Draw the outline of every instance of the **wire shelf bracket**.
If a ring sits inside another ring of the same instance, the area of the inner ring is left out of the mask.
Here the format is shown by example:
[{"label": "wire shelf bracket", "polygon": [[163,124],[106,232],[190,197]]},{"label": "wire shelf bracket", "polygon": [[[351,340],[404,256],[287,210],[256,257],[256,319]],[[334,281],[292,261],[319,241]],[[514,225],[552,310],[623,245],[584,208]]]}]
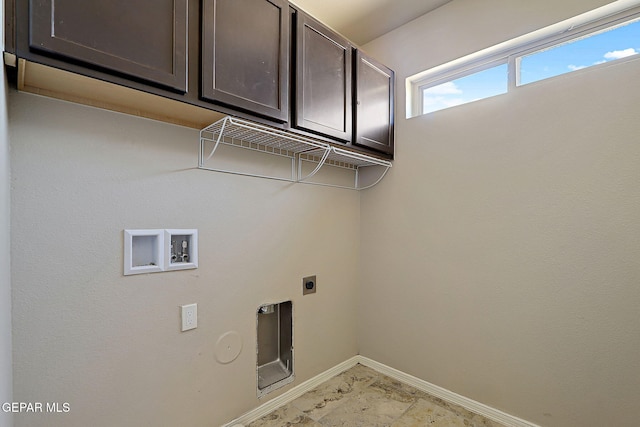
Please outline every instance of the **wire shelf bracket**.
[{"label": "wire shelf bracket", "polygon": [[[232,117],[228,116],[208,126],[200,131],[200,143],[198,161],[198,168],[205,170],[293,182],[359,190],[370,188],[382,180],[391,166],[391,162],[363,154],[335,147],[327,143],[283,130]],[[290,159],[290,171],[279,175],[255,171],[243,171],[233,165],[224,167],[217,166],[214,161],[222,146],[261,153],[267,156]],[[349,183],[332,181],[330,177],[333,167],[346,171]],[[363,172],[368,177],[363,180]]]}]

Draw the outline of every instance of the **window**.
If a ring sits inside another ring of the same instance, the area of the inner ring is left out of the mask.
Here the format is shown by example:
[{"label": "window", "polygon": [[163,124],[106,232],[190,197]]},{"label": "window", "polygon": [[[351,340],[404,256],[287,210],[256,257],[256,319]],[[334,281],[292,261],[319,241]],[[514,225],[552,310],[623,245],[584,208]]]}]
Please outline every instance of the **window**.
[{"label": "window", "polygon": [[635,55],[640,52],[640,20],[633,20],[618,26],[607,28],[603,31],[592,33],[585,36],[532,53],[519,57],[519,78],[518,85],[522,85],[593,66]]},{"label": "window", "polygon": [[502,94],[507,92],[507,63],[477,72],[433,86],[428,86],[422,90],[422,115],[435,111],[467,103],[497,95]]},{"label": "window", "polygon": [[629,9],[629,2],[618,1],[551,26],[442,65],[418,74],[407,79],[407,118],[440,110],[505,93],[524,85],[560,75],[616,61],[627,60],[640,53],[640,7]]}]

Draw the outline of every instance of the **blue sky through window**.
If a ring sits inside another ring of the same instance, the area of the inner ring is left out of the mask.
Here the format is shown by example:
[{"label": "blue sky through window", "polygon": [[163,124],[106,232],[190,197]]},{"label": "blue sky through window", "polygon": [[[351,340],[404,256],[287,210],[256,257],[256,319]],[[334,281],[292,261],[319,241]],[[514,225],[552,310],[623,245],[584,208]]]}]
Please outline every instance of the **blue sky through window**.
[{"label": "blue sky through window", "polygon": [[477,73],[436,86],[427,89],[423,91],[423,114],[463,104],[507,92],[507,65],[503,64]]},{"label": "blue sky through window", "polygon": [[[526,84],[567,73],[640,53],[640,19],[623,25],[545,50],[536,52],[522,57],[520,63],[520,85]],[[507,92],[508,66],[504,64],[426,89],[422,93],[422,114],[471,102]]]},{"label": "blue sky through window", "polygon": [[636,21],[626,25],[558,46],[544,51],[538,52],[522,57],[520,68],[520,84],[522,85],[610,61],[634,55],[640,53],[640,21]]}]

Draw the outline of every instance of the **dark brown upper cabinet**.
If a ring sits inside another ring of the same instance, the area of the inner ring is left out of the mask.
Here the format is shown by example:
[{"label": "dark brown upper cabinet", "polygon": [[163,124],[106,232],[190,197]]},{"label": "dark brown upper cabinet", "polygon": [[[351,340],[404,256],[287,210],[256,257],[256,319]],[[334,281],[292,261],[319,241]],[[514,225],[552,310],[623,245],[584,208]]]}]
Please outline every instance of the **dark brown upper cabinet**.
[{"label": "dark brown upper cabinet", "polygon": [[296,34],[296,75],[294,127],[349,142],[352,137],[352,47],[349,42],[309,16],[299,12],[297,17]]},{"label": "dark brown upper cabinet", "polygon": [[202,65],[202,97],[207,100],[228,105],[283,122],[288,121],[289,77],[289,9],[288,2],[281,0],[203,0]]},{"label": "dark brown upper cabinet", "polygon": [[[391,159],[394,152],[394,76],[392,71],[360,52],[347,40],[285,0],[6,0],[5,49],[23,61],[16,61],[20,70],[9,77],[29,77],[30,87],[66,99],[69,94],[80,102],[106,104],[101,96],[78,84],[73,76],[78,75],[136,90],[122,100],[107,102],[112,108],[172,122],[179,116],[179,122],[201,128],[218,116],[208,111],[237,116],[365,153]],[[174,109],[164,102],[158,107],[144,92],[183,104]],[[58,85],[61,74],[66,80]]]},{"label": "dark brown upper cabinet", "polygon": [[365,147],[388,154],[393,154],[394,146],[394,94],[395,80],[393,71],[358,50],[356,54],[355,69],[355,86],[354,97],[356,105],[354,121],[354,131],[355,137],[352,144]]},{"label": "dark brown upper cabinet", "polygon": [[187,91],[187,0],[94,0],[88,1],[66,0],[29,0],[29,48],[57,57],[69,58],[90,66],[95,66],[166,87],[183,93]]}]

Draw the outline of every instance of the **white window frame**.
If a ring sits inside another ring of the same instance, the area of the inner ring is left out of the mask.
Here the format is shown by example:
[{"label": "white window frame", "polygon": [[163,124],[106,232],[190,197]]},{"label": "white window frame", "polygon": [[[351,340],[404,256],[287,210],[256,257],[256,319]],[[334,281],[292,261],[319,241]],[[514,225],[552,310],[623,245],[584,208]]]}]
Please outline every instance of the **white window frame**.
[{"label": "white window frame", "polygon": [[[423,114],[423,90],[501,65],[507,64],[508,71],[507,84],[507,93],[520,86],[520,62],[522,57],[600,32],[613,27],[619,26],[629,21],[640,18],[640,0],[620,0],[558,23],[441,65],[406,78],[407,104],[406,118],[416,117]],[[633,55],[628,57],[586,67],[588,69],[607,66],[613,63],[618,64],[622,62],[638,59],[640,55]],[[571,73],[583,71],[579,70]]]},{"label": "white window frame", "polygon": [[491,58],[485,61],[469,63],[465,66],[444,72],[429,79],[425,82],[416,82],[413,96],[415,97],[414,101],[416,110],[420,113],[416,115],[422,115],[424,98],[423,94],[424,90],[449,82],[463,78],[467,76],[481,72],[497,66],[508,64],[508,57],[495,59]]}]

